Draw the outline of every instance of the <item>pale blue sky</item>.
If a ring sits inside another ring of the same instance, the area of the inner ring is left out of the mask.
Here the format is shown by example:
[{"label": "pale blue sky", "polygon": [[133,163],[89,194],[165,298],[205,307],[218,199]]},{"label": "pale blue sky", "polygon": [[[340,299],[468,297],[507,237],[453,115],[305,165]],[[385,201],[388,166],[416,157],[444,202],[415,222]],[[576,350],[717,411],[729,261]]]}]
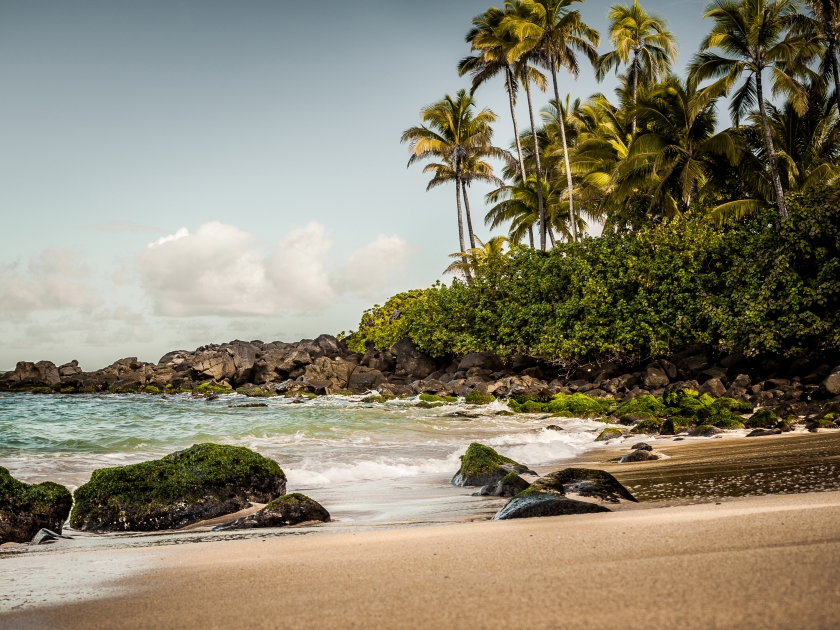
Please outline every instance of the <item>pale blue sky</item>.
[{"label": "pale blue sky", "polygon": [[[364,307],[395,292],[435,282],[457,245],[453,190],[447,186],[425,194],[426,178],[419,167],[406,170],[407,151],[398,141],[402,130],[417,123],[419,107],[469,84],[454,67],[469,50],[463,39],[473,17],[491,4],[475,0],[395,2],[277,2],[0,2],[0,217],[0,369],[11,369],[17,360],[79,360],[91,370],[128,354],[155,361],[167,349],[234,339],[292,339],[354,328]],[[681,66],[690,58],[706,28],[701,19],[704,0],[650,0],[643,5],[666,16],[680,39]],[[477,92],[478,103],[499,113],[495,142],[507,147],[513,136],[502,84],[489,84]],[[583,97],[600,90],[611,95],[612,81],[598,85],[588,67],[577,84],[565,77],[561,92]],[[581,7],[590,24],[604,33],[607,2],[590,0]],[[475,186],[471,196],[476,223],[483,217],[483,188]],[[152,247],[148,244],[184,228],[191,236]],[[520,105],[520,124],[525,127],[526,111]]]}]

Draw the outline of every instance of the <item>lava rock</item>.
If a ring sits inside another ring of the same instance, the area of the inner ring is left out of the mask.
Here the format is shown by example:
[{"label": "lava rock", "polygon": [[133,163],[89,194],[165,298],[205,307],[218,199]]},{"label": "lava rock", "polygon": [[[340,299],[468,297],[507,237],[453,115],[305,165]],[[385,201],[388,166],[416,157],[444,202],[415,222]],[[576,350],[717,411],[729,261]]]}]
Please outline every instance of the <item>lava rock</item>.
[{"label": "lava rock", "polygon": [[757,437],[774,435],[778,435],[782,433],[782,429],[778,428],[771,429],[756,429],[750,432],[746,437]]},{"label": "lava rock", "polygon": [[646,461],[651,461],[660,459],[664,456],[648,447],[648,449],[637,449],[631,450],[631,452],[619,459],[619,463],[641,462]]},{"label": "lava rock", "polygon": [[251,502],[266,503],[285,493],[286,477],[277,463],[243,447],[211,444],[199,444],[159,459],[131,465],[94,471],[89,482],[76,489],[70,523],[73,528],[85,531],[151,531],[180,528],[202,520],[223,516],[246,508]]},{"label": "lava rock", "polygon": [[636,502],[635,498],[610,474],[600,470],[572,468],[557,471],[535,481],[531,486],[511,499],[492,519],[495,520],[603,512],[611,511],[607,505],[617,505],[624,501]]},{"label": "lava rock", "polygon": [[234,530],[256,528],[279,527],[289,526],[311,521],[330,522],[331,518],[329,512],[322,506],[311,498],[299,493],[290,493],[282,496],[272,501],[256,513],[216,527],[213,530]]},{"label": "lava rock", "polygon": [[12,477],[6,468],[0,467],[0,544],[8,542],[25,543],[30,542],[42,528],[60,532],[72,506],[72,495],[64,486],[51,482],[32,485],[26,484]]},{"label": "lava rock", "polygon": [[515,473],[508,473],[505,477],[495,484],[484,485],[480,490],[471,496],[489,496],[512,497],[527,489],[531,485]]},{"label": "lava rock", "polygon": [[638,450],[651,451],[654,449],[648,444],[643,442],[639,442],[631,446],[631,450]]},{"label": "lava rock", "polygon": [[537,475],[527,467],[497,453],[494,449],[478,443],[472,443],[468,448],[465,454],[461,459],[461,468],[453,477],[451,481],[453,485],[464,487],[469,486],[484,486],[497,483],[510,473]]}]

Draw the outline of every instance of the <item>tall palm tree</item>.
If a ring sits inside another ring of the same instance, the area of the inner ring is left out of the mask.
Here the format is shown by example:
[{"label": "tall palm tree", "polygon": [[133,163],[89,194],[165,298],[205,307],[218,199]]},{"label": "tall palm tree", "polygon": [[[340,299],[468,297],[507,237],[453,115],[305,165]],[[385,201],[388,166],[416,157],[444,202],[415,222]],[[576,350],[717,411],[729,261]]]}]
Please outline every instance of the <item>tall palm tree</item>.
[{"label": "tall palm tree", "polygon": [[[807,91],[797,79],[804,75],[813,74],[806,66],[819,51],[819,45],[806,35],[794,33],[791,29],[799,16],[797,0],[714,0],[708,5],[705,17],[715,20],[711,32],[703,41],[690,66],[690,79],[698,83],[707,79],[716,79],[713,83],[701,91],[708,99],[729,94],[737,83],[746,77],[731,99],[730,112],[736,126],[754,105],[758,105],[777,207],[782,220],[787,220],[788,216],[769,125],[764,93],[764,71],[768,69],[771,94],[784,94],[798,112],[804,113],[807,107]],[[720,50],[726,57],[715,53],[715,49]]]},{"label": "tall palm tree", "polygon": [[822,56],[821,70],[824,76],[830,76],[835,88],[835,102],[839,114],[840,112],[840,69],[838,65],[838,45],[840,45],[840,0],[803,0],[804,4],[812,11],[812,17],[808,16],[802,25],[821,41],[825,47]]},{"label": "tall palm tree", "polygon": [[[677,56],[676,36],[668,30],[667,22],[659,15],[646,12],[637,0],[630,6],[616,4],[611,7],[607,16],[610,22],[609,38],[614,50],[602,55],[597,61],[596,76],[600,82],[613,67],[617,72],[621,65],[629,66],[630,81],[632,88],[632,101],[635,106],[640,82],[649,88],[663,76],[669,74]],[[636,133],[636,118],[632,122],[632,134]]]},{"label": "tall palm tree", "polygon": [[509,243],[508,237],[496,236],[489,239],[486,243],[477,238],[478,247],[471,248],[469,251],[452,253],[448,257],[457,259],[448,266],[444,273],[454,273],[461,272],[468,278],[472,275],[480,275],[482,265],[486,264],[492,260],[497,260],[506,258],[511,250],[505,251],[504,246]]},{"label": "tall palm tree", "polygon": [[[516,74],[525,88],[530,122],[532,130],[536,129],[533,104],[531,93],[531,82],[535,83],[540,90],[545,90],[545,77],[531,67],[534,62],[539,63],[539,56],[534,50],[520,50],[516,45],[506,51],[507,62],[516,68]],[[536,185],[539,208],[539,231],[540,249],[545,251],[547,228],[541,185],[542,177],[540,159],[540,153],[535,134],[533,134]],[[526,19],[530,13],[530,7],[521,0],[505,0],[505,17],[502,22],[501,28],[508,33],[512,33],[511,25],[522,19]]]},{"label": "tall palm tree", "polygon": [[[507,153],[492,145],[492,123],[496,121],[496,115],[486,108],[474,114],[475,103],[472,97],[461,89],[454,98],[447,94],[442,100],[421,109],[421,118],[426,124],[409,128],[402,134],[401,142],[408,142],[410,155],[408,167],[420,160],[429,159],[439,160],[426,165],[423,172],[433,172],[434,176],[427,186],[427,190],[448,182],[456,183],[456,196],[460,251],[466,251],[461,205],[461,195],[466,196],[466,184],[475,179],[484,179],[495,182],[491,166],[483,160],[488,157],[503,159],[507,158]],[[471,217],[467,214],[471,246],[476,242],[471,227]]]},{"label": "tall palm tree", "polygon": [[[551,72],[556,103],[560,103],[557,75],[559,69],[564,68],[577,80],[580,68],[577,53],[583,53],[594,66],[598,58],[596,47],[600,42],[600,34],[584,23],[580,12],[569,8],[573,4],[584,0],[522,0],[522,7],[528,10],[527,15],[512,15],[507,21],[508,29],[514,33],[518,42],[510,54],[519,56],[532,51],[537,53],[541,65]],[[574,231],[574,200],[572,175],[569,160],[565,125],[562,115],[558,119],[564,154],[568,201],[573,239],[577,237]]]}]

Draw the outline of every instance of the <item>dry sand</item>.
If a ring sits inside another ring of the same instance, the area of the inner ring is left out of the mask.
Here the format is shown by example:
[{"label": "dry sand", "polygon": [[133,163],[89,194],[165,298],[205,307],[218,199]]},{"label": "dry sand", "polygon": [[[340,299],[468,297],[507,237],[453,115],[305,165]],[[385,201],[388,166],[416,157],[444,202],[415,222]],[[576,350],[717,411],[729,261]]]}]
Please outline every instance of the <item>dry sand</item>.
[{"label": "dry sand", "polygon": [[[137,573],[114,581],[98,599],[0,614],[2,629],[33,628],[89,629],[354,628],[840,628],[840,491],[730,499],[717,503],[646,508],[646,503],[614,513],[359,532],[210,542],[167,547],[94,551],[64,555],[88,564],[119,555],[122,564],[138,566]],[[671,459],[624,468],[619,474],[627,484],[652,489],[694,473],[730,481],[773,472],[771,453],[787,467],[786,453],[828,448],[817,459],[834,458],[840,436],[804,436],[774,441],[723,440],[667,449]],[[50,566],[52,554],[25,554],[0,561],[0,570],[25,573]],[[731,457],[742,448],[743,469]]]}]

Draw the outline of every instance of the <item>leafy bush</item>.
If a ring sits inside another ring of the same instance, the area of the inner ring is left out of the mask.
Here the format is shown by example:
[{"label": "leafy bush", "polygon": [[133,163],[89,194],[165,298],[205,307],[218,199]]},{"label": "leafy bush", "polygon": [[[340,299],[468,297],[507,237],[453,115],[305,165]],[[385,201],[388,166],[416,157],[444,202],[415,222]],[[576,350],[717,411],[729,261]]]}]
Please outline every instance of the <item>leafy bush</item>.
[{"label": "leafy bush", "polygon": [[411,334],[407,327],[407,320],[402,316],[406,310],[413,308],[423,299],[425,291],[421,290],[411,290],[394,296],[387,300],[383,306],[376,305],[364,312],[358,330],[347,335],[342,334],[338,337],[345,339],[348,347],[353,352],[362,353],[366,352],[366,342],[373,342],[375,348],[381,351],[391,348],[396,342]]}]

